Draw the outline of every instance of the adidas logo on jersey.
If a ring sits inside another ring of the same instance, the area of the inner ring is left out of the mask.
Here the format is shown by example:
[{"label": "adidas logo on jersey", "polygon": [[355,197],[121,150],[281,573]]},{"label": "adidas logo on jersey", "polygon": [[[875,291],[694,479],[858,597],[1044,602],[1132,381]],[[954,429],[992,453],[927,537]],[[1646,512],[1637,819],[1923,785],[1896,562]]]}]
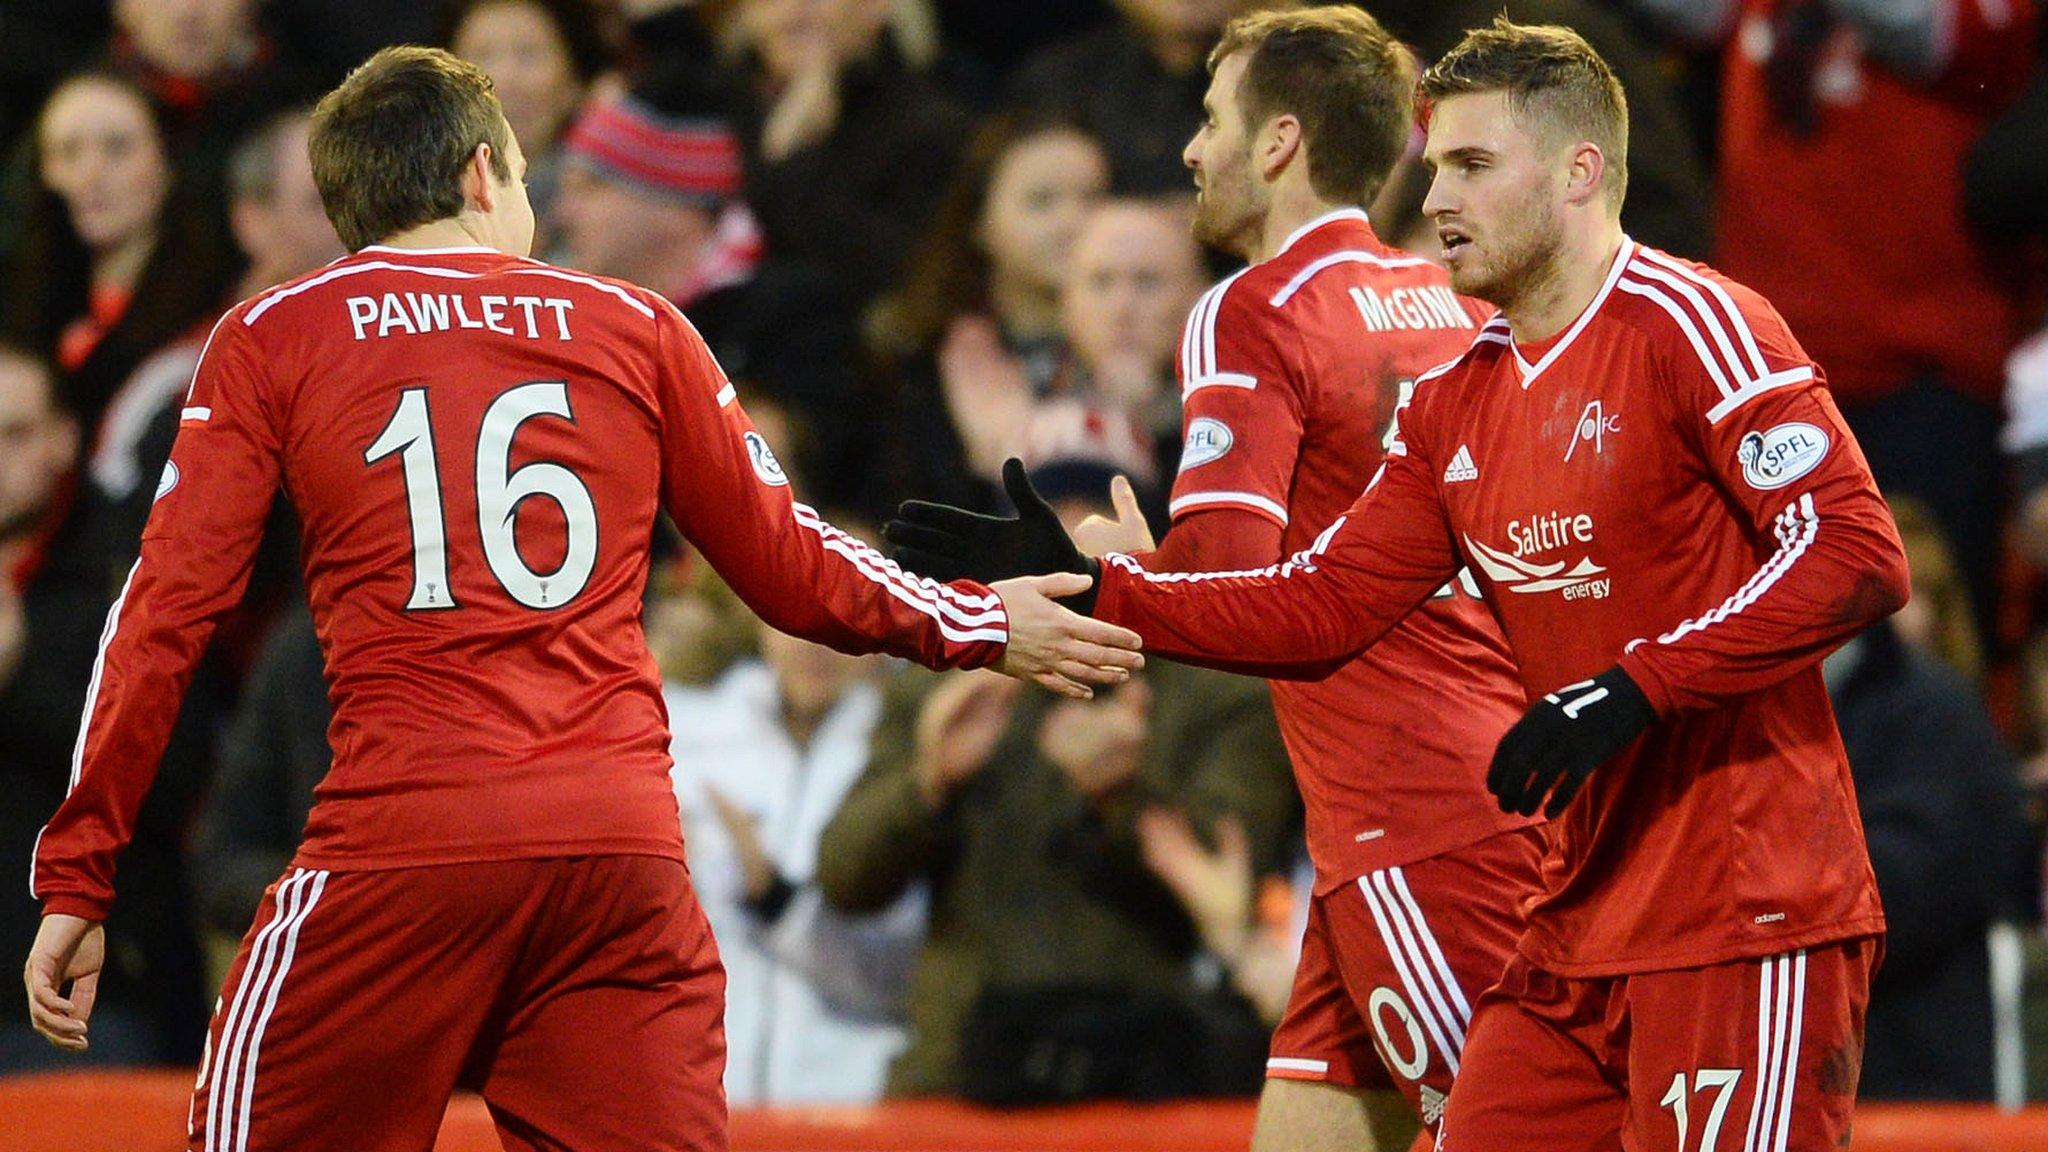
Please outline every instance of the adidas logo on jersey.
[{"label": "adidas logo on jersey", "polygon": [[1478,476],[1478,471],[1467,446],[1461,444],[1445,471],[1443,477],[1444,484],[1476,480]]},{"label": "adidas logo on jersey", "polygon": [[1440,1119],[1447,1100],[1447,1094],[1427,1084],[1419,1085],[1419,1101],[1425,1124],[1436,1125]]}]

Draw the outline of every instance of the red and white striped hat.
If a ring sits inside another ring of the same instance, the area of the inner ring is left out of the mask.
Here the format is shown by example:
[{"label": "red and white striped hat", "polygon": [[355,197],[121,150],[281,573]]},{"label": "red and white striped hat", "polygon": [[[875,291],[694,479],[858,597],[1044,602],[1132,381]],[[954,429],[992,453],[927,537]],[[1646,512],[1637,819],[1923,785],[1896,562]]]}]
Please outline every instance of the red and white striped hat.
[{"label": "red and white striped hat", "polygon": [[579,117],[564,140],[569,162],[584,165],[604,175],[654,193],[671,196],[712,208],[739,196],[743,174],[740,139],[724,119],[710,116],[666,117],[630,94],[591,104]]}]

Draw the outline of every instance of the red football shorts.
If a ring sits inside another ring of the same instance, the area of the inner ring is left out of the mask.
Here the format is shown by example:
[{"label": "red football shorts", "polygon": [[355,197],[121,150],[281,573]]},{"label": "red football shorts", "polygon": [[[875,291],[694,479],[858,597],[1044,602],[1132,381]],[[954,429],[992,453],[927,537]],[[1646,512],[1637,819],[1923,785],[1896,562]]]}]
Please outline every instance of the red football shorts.
[{"label": "red football shorts", "polygon": [[1707,967],[1594,979],[1564,979],[1517,958],[1478,1006],[1457,1090],[1451,1096],[1438,1133],[1438,1152],[1496,1152],[1505,1148],[1555,1152],[1830,1152],[1847,1143],[1860,1063],[1869,984],[1881,954],[1879,938],[1867,937]]},{"label": "red football shorts", "polygon": [[428,1152],[456,1088],[480,1090],[509,1152],[572,1149],[723,1151],[727,1146],[724,1093],[723,969],[682,862],[650,856],[594,856],[353,872],[292,869],[268,892],[225,980],[191,1107],[188,1148],[197,1152]]},{"label": "red football shorts", "polygon": [[1540,830],[1522,827],[1419,862],[1367,874],[1313,900],[1290,1001],[1270,1043],[1267,1077],[1324,1081],[1349,1088],[1399,1090],[1426,1121],[1434,1124],[1458,1070],[1475,1003],[1500,978],[1524,930],[1522,903],[1536,888],[1545,843]]}]

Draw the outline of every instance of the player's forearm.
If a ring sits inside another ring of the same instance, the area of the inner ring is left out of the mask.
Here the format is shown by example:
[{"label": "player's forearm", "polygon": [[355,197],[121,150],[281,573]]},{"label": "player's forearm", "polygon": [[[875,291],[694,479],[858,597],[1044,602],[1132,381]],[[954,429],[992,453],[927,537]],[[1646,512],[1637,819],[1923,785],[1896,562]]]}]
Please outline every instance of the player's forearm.
[{"label": "player's forearm", "polygon": [[1847,483],[1830,486],[1791,501],[1774,526],[1780,547],[1743,586],[1725,600],[1663,633],[1634,643],[1621,663],[1660,714],[1709,707],[1770,687],[1812,665],[1872,623],[1902,607],[1911,592],[1905,557],[1884,502],[1866,482],[1860,492]]},{"label": "player's forearm", "polygon": [[767,623],[785,633],[851,654],[886,652],[937,670],[976,669],[999,661],[1009,638],[1007,614],[998,595],[968,580],[949,585],[904,572],[900,566],[871,547],[819,518],[809,507],[792,505],[795,524],[773,545],[750,555],[711,544],[705,551],[722,578]]},{"label": "player's forearm", "polygon": [[222,583],[205,579],[206,564],[162,539],[146,541],[143,554],[113,609],[87,700],[71,790],[40,837],[33,866],[32,891],[47,909],[102,920],[113,900],[115,859],[133,836],[137,817],[172,734],[186,690],[220,616],[239,601],[247,571]]},{"label": "player's forearm", "polygon": [[1373,643],[1428,593],[1424,591],[1409,601],[1395,588],[1377,585],[1370,570],[1346,568],[1322,549],[1344,522],[1316,546],[1277,566],[1229,573],[1158,573],[1125,556],[1106,556],[1094,616],[1139,632],[1147,653],[1198,666],[1273,679],[1319,680],[1329,675]]}]

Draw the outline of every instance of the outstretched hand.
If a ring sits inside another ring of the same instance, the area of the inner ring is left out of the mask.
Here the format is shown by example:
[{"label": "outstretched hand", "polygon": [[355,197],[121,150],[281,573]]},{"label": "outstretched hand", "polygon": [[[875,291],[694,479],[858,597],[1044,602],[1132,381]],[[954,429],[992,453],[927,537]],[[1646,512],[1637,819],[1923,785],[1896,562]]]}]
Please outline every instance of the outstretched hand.
[{"label": "outstretched hand", "polygon": [[1032,682],[1060,695],[1081,700],[1093,697],[1093,688],[1123,684],[1143,665],[1140,636],[1130,630],[1079,615],[1053,601],[1088,592],[1093,578],[1071,572],[998,581],[991,586],[1003,602],[1008,620],[1009,641],[996,670]]},{"label": "outstretched hand", "polygon": [[988,583],[1050,573],[1094,574],[1093,565],[1074,544],[1054,512],[1032,486],[1020,460],[1011,457],[1003,466],[1004,486],[1018,514],[1010,517],[991,516],[944,504],[906,500],[883,531],[899,564],[911,572],[942,581],[966,578]]}]

